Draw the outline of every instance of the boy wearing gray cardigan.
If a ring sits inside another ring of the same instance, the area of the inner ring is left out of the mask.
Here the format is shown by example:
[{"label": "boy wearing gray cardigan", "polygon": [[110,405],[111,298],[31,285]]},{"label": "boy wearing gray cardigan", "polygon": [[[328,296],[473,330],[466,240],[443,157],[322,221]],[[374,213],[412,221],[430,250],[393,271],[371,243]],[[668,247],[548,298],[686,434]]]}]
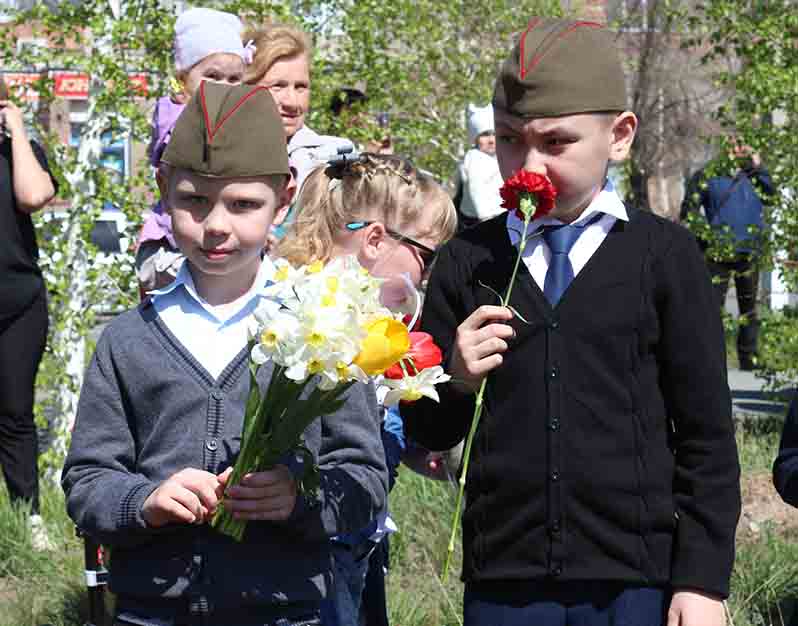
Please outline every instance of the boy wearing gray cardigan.
[{"label": "boy wearing gray cardigan", "polygon": [[[364,527],[384,506],[387,481],[373,387],[356,383],[348,392],[345,406],[334,415],[324,416],[305,431],[305,441],[318,460],[322,482],[318,501],[298,496],[292,459],[270,471],[248,474],[236,488],[226,484],[239,447],[248,383],[247,322],[274,270],[268,258],[261,261],[261,251],[271,225],[283,220],[289,199],[285,191],[288,167],[282,123],[266,88],[203,83],[177,122],[158,177],[162,198],[172,218],[176,239],[187,260],[174,283],[111,322],[100,338],[84,382],[73,436],[62,479],[69,514],[79,527],[112,548],[109,585],[117,597],[116,624],[158,625],[297,626],[321,624],[320,610],[330,576],[329,535]],[[207,524],[224,495],[225,506],[250,523],[240,544]],[[264,387],[272,369],[266,364],[258,375]]]}]

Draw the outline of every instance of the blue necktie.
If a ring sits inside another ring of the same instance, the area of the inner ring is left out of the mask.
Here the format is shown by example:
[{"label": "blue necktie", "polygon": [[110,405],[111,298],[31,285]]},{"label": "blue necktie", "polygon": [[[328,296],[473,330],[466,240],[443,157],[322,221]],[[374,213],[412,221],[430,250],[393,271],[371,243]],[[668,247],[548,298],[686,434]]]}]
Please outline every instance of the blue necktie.
[{"label": "blue necktie", "polygon": [[588,221],[580,225],[569,224],[545,229],[542,235],[550,249],[551,255],[550,263],[544,281],[544,295],[553,307],[555,307],[574,278],[573,267],[569,257],[569,253],[575,243],[586,227],[594,223],[603,216],[603,213],[598,213]]}]

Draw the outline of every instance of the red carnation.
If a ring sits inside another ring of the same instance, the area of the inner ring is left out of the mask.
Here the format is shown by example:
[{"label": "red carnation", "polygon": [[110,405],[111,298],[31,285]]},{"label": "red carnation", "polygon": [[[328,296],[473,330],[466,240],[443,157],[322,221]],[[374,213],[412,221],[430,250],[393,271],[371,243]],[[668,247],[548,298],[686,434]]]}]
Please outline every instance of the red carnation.
[{"label": "red carnation", "polygon": [[[406,366],[408,375],[413,376],[417,371],[419,372],[430,367],[440,365],[442,361],[442,354],[441,350],[434,342],[432,336],[424,332],[409,332],[410,344],[410,348],[402,360],[406,362],[411,360],[412,366],[408,363]],[[399,363],[388,368],[384,373],[385,377],[393,379],[403,379],[404,373]]]},{"label": "red carnation", "polygon": [[519,218],[523,220],[525,217],[521,200],[527,198],[532,201],[533,210],[531,216],[540,217],[550,212],[554,207],[557,191],[547,176],[526,170],[520,169],[504,183],[499,192],[503,201],[501,207],[510,210],[515,210]]}]

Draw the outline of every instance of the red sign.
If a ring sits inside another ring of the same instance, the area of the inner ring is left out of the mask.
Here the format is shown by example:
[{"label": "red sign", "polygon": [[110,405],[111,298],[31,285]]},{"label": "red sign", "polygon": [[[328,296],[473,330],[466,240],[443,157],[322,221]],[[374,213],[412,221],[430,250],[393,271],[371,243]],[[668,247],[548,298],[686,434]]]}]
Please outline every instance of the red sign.
[{"label": "red sign", "polygon": [[80,100],[88,98],[89,90],[89,78],[87,74],[73,73],[58,73],[54,75],[55,89],[55,96],[66,99],[76,99]]},{"label": "red sign", "polygon": [[[67,99],[87,99],[89,92],[89,77],[87,74],[77,73],[59,72],[54,74],[55,82],[55,96]],[[148,79],[146,74],[139,73],[128,75],[133,92],[138,96],[142,97],[146,97],[148,93]]]},{"label": "red sign", "polygon": [[2,76],[11,93],[15,96],[19,97],[26,101],[33,101],[38,100],[38,94],[32,85],[40,78],[40,74],[36,73],[3,73]]}]

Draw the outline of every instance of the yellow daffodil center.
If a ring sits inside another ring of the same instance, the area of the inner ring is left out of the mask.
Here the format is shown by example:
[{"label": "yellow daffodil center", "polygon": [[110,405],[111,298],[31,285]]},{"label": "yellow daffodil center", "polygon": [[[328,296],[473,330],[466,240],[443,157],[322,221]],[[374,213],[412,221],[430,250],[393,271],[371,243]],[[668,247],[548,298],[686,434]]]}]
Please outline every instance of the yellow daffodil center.
[{"label": "yellow daffodil center", "polygon": [[275,272],[274,279],[276,282],[280,282],[285,281],[289,278],[289,269],[287,265],[281,267]]},{"label": "yellow daffodil center", "polygon": [[318,260],[307,266],[307,274],[316,274],[322,271],[324,267],[324,263],[320,260]]},{"label": "yellow daffodil center", "polygon": [[273,330],[265,329],[261,334],[260,340],[263,345],[269,348],[273,348],[277,344],[278,338],[277,334]]},{"label": "yellow daffodil center", "polygon": [[345,381],[348,377],[349,373],[349,369],[347,364],[341,361],[336,364],[336,372],[338,377],[340,381]]},{"label": "yellow daffodil center", "polygon": [[422,393],[416,389],[409,389],[403,393],[401,399],[405,401],[412,402],[416,401],[423,397]]},{"label": "yellow daffodil center", "polygon": [[323,371],[324,365],[322,361],[318,359],[311,359],[308,364],[308,372],[312,375],[318,374]]},{"label": "yellow daffodil center", "polygon": [[325,341],[325,335],[318,331],[312,331],[306,335],[306,341],[309,346],[315,349],[322,347]]}]

